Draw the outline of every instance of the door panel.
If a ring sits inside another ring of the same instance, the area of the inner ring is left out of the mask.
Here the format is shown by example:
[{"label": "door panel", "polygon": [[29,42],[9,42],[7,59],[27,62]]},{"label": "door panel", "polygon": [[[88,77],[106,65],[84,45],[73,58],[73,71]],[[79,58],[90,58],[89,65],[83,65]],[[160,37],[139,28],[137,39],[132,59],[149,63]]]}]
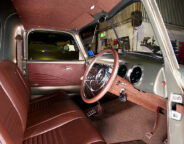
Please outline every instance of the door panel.
[{"label": "door panel", "polygon": [[81,83],[81,79],[80,81],[81,76],[83,76],[86,66],[85,63],[78,62],[72,63],[63,63],[65,62],[60,63],[48,62],[41,63],[37,62],[36,63],[32,62],[34,63],[28,63],[27,67],[28,73],[28,78],[31,84],[31,86],[35,87],[48,86],[63,86],[76,85],[80,85]]}]

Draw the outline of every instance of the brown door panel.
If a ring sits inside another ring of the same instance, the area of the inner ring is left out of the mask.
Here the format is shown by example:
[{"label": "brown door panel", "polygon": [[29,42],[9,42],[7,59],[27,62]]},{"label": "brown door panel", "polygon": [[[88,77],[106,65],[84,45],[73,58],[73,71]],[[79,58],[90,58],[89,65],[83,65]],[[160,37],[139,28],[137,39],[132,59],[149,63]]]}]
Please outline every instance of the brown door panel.
[{"label": "brown door panel", "polygon": [[83,76],[86,66],[85,64],[75,64],[53,63],[29,63],[27,66],[28,74],[28,78],[31,84],[31,86],[38,86],[36,87],[45,86],[61,86],[76,85],[80,85],[81,83],[81,79],[80,81],[81,76]]}]

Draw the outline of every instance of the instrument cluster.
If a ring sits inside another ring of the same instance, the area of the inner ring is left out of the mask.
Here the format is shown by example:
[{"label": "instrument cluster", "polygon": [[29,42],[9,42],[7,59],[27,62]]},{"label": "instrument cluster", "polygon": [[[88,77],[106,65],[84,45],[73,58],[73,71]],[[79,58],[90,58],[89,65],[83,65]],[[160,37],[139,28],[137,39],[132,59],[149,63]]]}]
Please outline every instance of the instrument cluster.
[{"label": "instrument cluster", "polygon": [[132,66],[134,67],[128,68],[125,64],[121,64],[123,65],[120,65],[118,72],[119,73],[117,74],[123,78],[127,79],[128,80],[133,84],[135,84],[141,81],[141,80],[143,76],[143,71],[141,67],[137,65]]}]

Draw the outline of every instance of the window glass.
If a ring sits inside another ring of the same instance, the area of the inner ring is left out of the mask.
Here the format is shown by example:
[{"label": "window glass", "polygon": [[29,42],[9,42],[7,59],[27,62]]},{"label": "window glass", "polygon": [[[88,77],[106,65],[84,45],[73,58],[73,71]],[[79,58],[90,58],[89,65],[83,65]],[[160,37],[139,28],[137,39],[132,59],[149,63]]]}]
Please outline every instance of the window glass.
[{"label": "window glass", "polygon": [[184,1],[182,0],[157,0],[158,7],[160,11],[164,21],[166,25],[167,30],[172,46],[178,62],[179,64],[183,64],[184,66],[184,20],[183,16],[184,10]]},{"label": "window glass", "polygon": [[[94,54],[98,53],[107,48],[111,48],[115,49],[120,53],[139,53],[143,55],[148,55],[150,56],[162,58],[162,53],[151,23],[147,15],[147,13],[142,3],[143,2],[134,2],[121,10],[109,20],[109,18],[105,21],[98,24],[97,26],[91,27],[87,30],[82,33],[81,31],[82,38],[86,47],[89,50],[93,50]],[[114,28],[117,34],[117,36],[114,31],[114,30]]]},{"label": "window glass", "polygon": [[42,60],[49,61],[68,60],[79,60],[79,52],[78,48],[74,39],[71,35],[65,33],[57,32],[52,32],[38,31],[34,31],[30,33],[28,39],[28,59],[31,60]]}]

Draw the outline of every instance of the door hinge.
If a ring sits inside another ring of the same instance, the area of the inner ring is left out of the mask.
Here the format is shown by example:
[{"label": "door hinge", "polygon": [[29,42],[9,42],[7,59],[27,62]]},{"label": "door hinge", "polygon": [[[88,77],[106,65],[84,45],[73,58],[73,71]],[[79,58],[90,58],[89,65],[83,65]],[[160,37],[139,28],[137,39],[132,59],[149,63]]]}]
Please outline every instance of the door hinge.
[{"label": "door hinge", "polygon": [[171,105],[170,118],[174,119],[175,120],[179,120],[177,121],[181,120],[183,112],[182,114],[181,111],[178,111],[178,104],[180,107],[179,106],[180,110],[182,107],[184,111],[183,100],[183,96],[179,94],[171,94]]}]

